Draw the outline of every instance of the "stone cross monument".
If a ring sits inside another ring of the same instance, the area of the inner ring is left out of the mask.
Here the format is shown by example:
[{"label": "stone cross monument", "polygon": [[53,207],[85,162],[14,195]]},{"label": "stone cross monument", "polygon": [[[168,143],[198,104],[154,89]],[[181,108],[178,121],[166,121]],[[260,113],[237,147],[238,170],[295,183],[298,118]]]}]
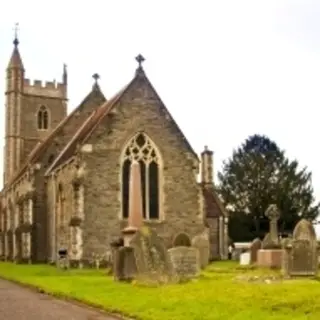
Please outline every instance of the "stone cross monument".
[{"label": "stone cross monument", "polygon": [[270,231],[269,229],[271,239],[273,243],[277,244],[279,242],[278,229],[277,223],[280,217],[280,212],[278,208],[275,204],[271,204],[266,211],[265,215],[270,221]]}]

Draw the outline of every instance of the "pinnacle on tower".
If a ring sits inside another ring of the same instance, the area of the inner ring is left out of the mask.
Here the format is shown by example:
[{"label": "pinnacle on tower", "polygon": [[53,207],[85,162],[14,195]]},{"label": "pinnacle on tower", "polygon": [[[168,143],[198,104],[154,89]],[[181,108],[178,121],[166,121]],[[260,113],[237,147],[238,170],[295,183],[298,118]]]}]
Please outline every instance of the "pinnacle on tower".
[{"label": "pinnacle on tower", "polygon": [[17,47],[19,43],[18,36],[18,25],[20,24],[16,23],[15,26],[15,35],[13,43],[15,47]]},{"label": "pinnacle on tower", "polygon": [[15,68],[24,69],[22,61],[18,48],[19,43],[18,36],[18,23],[16,23],[14,31],[14,39],[13,43],[14,45],[14,49],[11,56],[8,66],[8,69]]},{"label": "pinnacle on tower", "polygon": [[63,83],[66,85],[68,83],[68,79],[67,66],[66,64],[63,64],[63,78],[62,76],[63,80]]}]

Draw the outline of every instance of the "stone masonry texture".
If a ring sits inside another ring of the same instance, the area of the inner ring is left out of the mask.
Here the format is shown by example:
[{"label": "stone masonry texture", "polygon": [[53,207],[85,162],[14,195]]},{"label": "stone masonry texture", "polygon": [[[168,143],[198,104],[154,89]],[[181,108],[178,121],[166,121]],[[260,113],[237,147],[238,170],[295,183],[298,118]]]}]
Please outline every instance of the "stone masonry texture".
[{"label": "stone masonry texture", "polygon": [[[142,69],[138,69],[140,76],[136,76],[126,89],[120,93],[111,108],[86,134],[87,138],[74,142],[75,147],[56,168],[55,162],[72,141],[86,120],[90,118],[93,112],[97,113],[108,104],[96,81],[89,93],[76,109],[67,116],[67,75],[64,70],[63,82],[57,84],[36,82],[32,85],[29,80],[24,78],[24,69],[19,52],[16,47],[10,60],[16,62],[7,71],[6,140],[4,172],[9,173],[4,188],[0,194],[0,243],[2,251],[0,258],[19,261],[22,249],[22,239],[24,215],[28,210],[32,211],[31,236],[31,260],[35,262],[52,262],[56,256],[57,248],[70,247],[70,221],[75,215],[75,198],[74,177],[80,163],[84,168],[85,174],[82,183],[84,191],[84,219],[81,223],[82,237],[83,260],[89,260],[92,253],[105,254],[110,248],[110,243],[121,236],[121,232],[127,225],[127,221],[122,218],[121,169],[123,151],[129,140],[141,131],[155,144],[160,156],[160,220],[146,221],[163,238],[168,248],[172,247],[175,237],[182,232],[191,239],[206,229],[210,229],[211,256],[218,259],[221,255],[219,242],[222,238],[218,220],[225,214],[210,195],[214,191],[213,184],[206,189],[197,181],[200,165],[200,161],[152,86]],[[42,105],[47,108],[49,116],[49,130],[37,130],[37,111]],[[63,189],[63,224],[57,225],[57,192]],[[25,205],[31,196],[32,208],[26,206],[20,211],[21,202]],[[209,177],[213,173],[209,163],[206,168]],[[80,152],[85,143],[89,152]],[[209,190],[204,197],[204,190]]]},{"label": "stone masonry texture", "polygon": [[199,163],[198,159],[188,148],[185,139],[155,93],[153,89],[145,78],[135,81],[114,107],[114,112],[102,120],[100,124],[87,143],[93,145],[93,153],[83,155],[83,160],[86,164],[87,174],[85,180],[85,210],[86,216],[84,226],[84,253],[88,254],[94,250],[106,250],[109,243],[121,234],[121,230],[126,226],[127,222],[121,219],[121,185],[120,181],[121,159],[121,154],[126,144],[139,130],[147,134],[158,148],[163,162],[162,182],[163,194],[163,202],[161,208],[164,220],[148,222],[165,241],[167,246],[171,247],[175,236],[181,232],[186,233],[190,238],[204,231],[203,216],[200,211],[199,197],[201,192],[196,179]]}]

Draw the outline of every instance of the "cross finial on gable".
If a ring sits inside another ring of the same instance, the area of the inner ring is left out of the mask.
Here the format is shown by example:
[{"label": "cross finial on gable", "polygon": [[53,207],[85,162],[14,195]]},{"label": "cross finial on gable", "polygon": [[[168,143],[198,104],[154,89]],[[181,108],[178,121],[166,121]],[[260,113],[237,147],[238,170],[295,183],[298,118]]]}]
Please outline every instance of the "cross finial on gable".
[{"label": "cross finial on gable", "polygon": [[98,83],[98,79],[99,81],[100,77],[98,73],[94,73],[92,76],[95,81],[93,85],[94,90],[95,89],[99,88]]},{"label": "cross finial on gable", "polygon": [[92,74],[94,75],[92,76],[96,83],[97,83],[100,78],[99,74],[95,73],[96,74]]},{"label": "cross finial on gable", "polygon": [[142,64],[145,60],[145,58],[140,54],[135,58],[138,63],[138,67],[141,68],[142,68]]},{"label": "cross finial on gable", "polygon": [[138,68],[136,70],[136,75],[144,75],[144,71],[142,65],[142,64],[145,60],[145,59],[140,53],[137,57],[136,55],[136,58],[135,58],[138,63]]},{"label": "cross finial on gable", "polygon": [[14,40],[13,42],[15,46],[18,46],[19,42],[18,37],[19,23],[15,23],[14,32]]}]

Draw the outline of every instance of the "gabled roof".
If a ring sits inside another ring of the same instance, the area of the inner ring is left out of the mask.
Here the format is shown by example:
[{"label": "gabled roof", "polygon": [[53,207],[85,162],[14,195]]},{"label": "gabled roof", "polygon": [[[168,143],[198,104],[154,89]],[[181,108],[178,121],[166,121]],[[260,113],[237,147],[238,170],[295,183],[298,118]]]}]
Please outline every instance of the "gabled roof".
[{"label": "gabled roof", "polygon": [[47,149],[51,144],[54,140],[61,132],[66,125],[80,109],[98,93],[102,98],[106,99],[97,84],[95,84],[90,92],[83,100],[68,116],[64,118],[50,134],[45,138],[43,142],[38,142],[29,155],[19,171],[8,184],[9,186],[15,181],[22,176],[30,165],[36,163],[41,160],[42,157],[45,153]]},{"label": "gabled roof", "polygon": [[222,203],[213,186],[206,186],[202,183],[200,183],[202,190],[204,198],[206,214],[207,219],[208,218],[216,218],[221,216],[228,217],[228,214]]},{"label": "gabled roof", "polygon": [[85,142],[93,131],[93,130],[100,121],[107,114],[111,108],[118,100],[122,95],[126,87],[118,93],[108,101],[107,101],[100,107],[91,114],[89,118],[85,121],[62,151],[61,152],[48,169],[45,174],[47,176],[57,167],[72,156],[73,156],[76,150],[77,146]]},{"label": "gabled roof", "polygon": [[[72,156],[73,156],[76,150],[77,146],[85,143],[99,125],[103,119],[107,116],[114,106],[121,98],[130,88],[137,79],[143,78],[154,92],[163,107],[166,108],[162,101],[141,67],[139,67],[136,72],[135,77],[121,90],[112,98],[103,105],[90,116],[87,120],[79,129],[74,136],[62,151],[46,172],[46,175],[48,175],[56,168]],[[184,139],[187,146],[191,153],[199,160],[198,156],[189,143],[186,138]],[[174,124],[182,136],[184,136],[181,130],[167,109],[166,110],[172,120]]]}]

